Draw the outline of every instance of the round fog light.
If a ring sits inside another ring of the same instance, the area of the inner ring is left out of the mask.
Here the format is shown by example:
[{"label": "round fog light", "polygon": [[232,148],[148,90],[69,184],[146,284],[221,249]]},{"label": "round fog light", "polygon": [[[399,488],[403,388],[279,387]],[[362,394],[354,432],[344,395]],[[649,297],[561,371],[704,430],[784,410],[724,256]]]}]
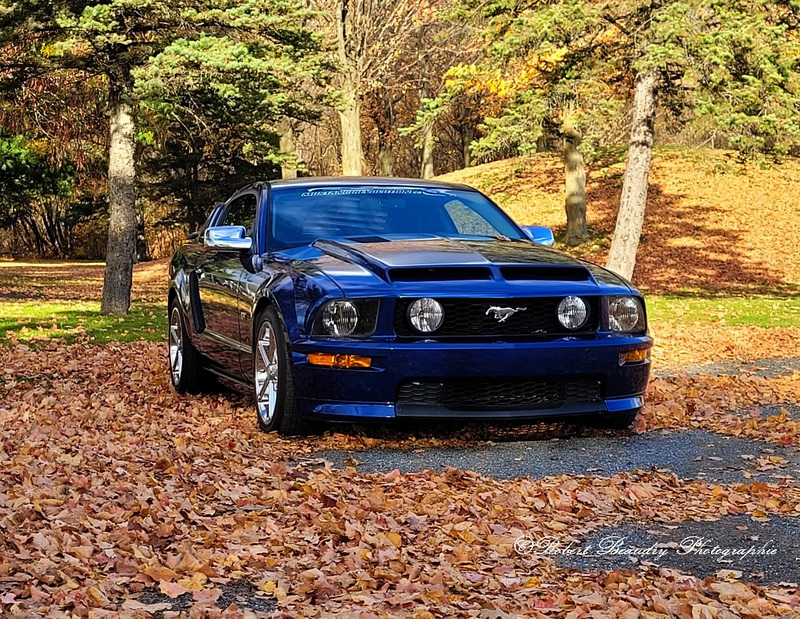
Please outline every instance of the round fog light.
[{"label": "round fog light", "polygon": [[431,333],[439,329],[443,322],[444,316],[444,311],[442,305],[434,299],[430,298],[424,298],[414,301],[410,306],[408,312],[409,320],[414,329],[423,333]]},{"label": "round fog light", "polygon": [[588,317],[588,309],[586,304],[580,297],[574,296],[569,296],[562,299],[557,308],[557,316],[561,325],[570,330],[576,330],[585,324]]}]

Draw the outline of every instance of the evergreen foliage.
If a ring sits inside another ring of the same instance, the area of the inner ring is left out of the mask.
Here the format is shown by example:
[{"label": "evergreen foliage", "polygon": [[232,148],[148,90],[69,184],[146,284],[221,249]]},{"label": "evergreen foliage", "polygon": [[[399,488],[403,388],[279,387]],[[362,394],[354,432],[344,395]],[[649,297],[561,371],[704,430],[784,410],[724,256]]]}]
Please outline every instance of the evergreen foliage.
[{"label": "evergreen foliage", "polygon": [[473,146],[476,154],[485,158],[512,150],[523,154],[536,150],[548,128],[558,128],[566,117],[584,134],[583,149],[591,153],[597,143],[619,142],[626,130],[619,122],[632,99],[636,74],[652,68],[658,75],[659,105],[673,125],[697,124],[704,132],[720,135],[729,145],[746,153],[784,154],[800,140],[800,37],[797,30],[800,3],[776,0],[707,0],[594,2],[590,0],[567,0],[541,4],[501,1],[486,5],[488,21],[482,32],[485,55],[477,73],[465,78],[463,67],[451,70],[454,89],[464,88],[469,81],[480,80],[502,100],[502,111],[485,119],[485,136]]}]

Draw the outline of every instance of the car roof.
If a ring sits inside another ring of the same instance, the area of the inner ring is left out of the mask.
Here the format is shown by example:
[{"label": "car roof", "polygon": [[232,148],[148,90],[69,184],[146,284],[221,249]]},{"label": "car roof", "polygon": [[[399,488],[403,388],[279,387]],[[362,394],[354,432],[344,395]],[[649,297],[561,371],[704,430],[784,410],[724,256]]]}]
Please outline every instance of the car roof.
[{"label": "car roof", "polygon": [[352,187],[369,185],[375,186],[413,187],[439,189],[456,189],[474,191],[478,190],[463,184],[453,183],[424,179],[389,177],[360,177],[352,176],[332,177],[304,177],[293,179],[285,179],[268,181],[269,186],[276,189],[284,187],[314,187],[337,186]]}]

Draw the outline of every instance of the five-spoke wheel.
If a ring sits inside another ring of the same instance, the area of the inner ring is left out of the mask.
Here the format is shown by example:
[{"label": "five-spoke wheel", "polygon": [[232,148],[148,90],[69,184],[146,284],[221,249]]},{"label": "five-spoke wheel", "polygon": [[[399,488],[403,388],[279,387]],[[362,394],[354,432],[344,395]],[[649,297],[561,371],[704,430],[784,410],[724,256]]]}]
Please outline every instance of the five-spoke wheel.
[{"label": "five-spoke wheel", "polygon": [[294,435],[307,433],[308,427],[296,407],[291,369],[291,359],[283,325],[274,307],[268,307],[256,315],[254,332],[255,336],[253,351],[253,385],[258,425],[261,429],[268,432],[276,430],[283,435]]},{"label": "five-spoke wheel", "polygon": [[279,363],[277,349],[276,335],[269,321],[262,321],[255,343],[256,349],[254,368],[254,380],[257,411],[261,425],[269,425],[275,414],[278,396],[279,375]]},{"label": "five-spoke wheel", "polygon": [[176,386],[180,383],[183,363],[183,340],[182,323],[179,308],[175,304],[171,310],[170,314],[169,329],[169,358],[171,377],[173,385]]},{"label": "five-spoke wheel", "polygon": [[168,359],[171,381],[175,389],[180,393],[200,391],[203,371],[200,355],[194,347],[186,332],[183,314],[177,299],[173,298],[169,303]]}]

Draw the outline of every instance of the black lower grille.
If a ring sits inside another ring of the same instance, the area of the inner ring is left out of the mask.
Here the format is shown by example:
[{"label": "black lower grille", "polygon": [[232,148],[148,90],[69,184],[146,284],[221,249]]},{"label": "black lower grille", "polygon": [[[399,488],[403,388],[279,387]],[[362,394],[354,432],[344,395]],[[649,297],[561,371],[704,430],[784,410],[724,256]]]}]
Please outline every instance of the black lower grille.
[{"label": "black lower grille", "polygon": [[[599,324],[600,306],[599,297],[583,297],[589,309],[589,314],[586,324],[576,331],[571,331],[562,326],[557,319],[557,306],[564,297],[541,297],[537,298],[487,299],[437,298],[444,308],[444,320],[442,326],[431,336],[436,337],[459,337],[525,336],[571,334],[584,334],[596,332]],[[421,337],[410,325],[407,314],[409,307],[415,299],[402,298],[397,301],[394,319],[394,327],[397,335],[407,337]],[[505,309],[509,309],[513,312],[502,320]],[[489,308],[501,308],[499,313]]]},{"label": "black lower grille", "polygon": [[452,410],[530,409],[558,407],[565,403],[596,402],[602,398],[602,381],[598,379],[549,380],[545,379],[511,379],[495,380],[486,379],[482,380],[453,380],[441,382],[431,381],[409,381],[402,384],[398,396],[398,403],[421,406],[443,406]]}]

